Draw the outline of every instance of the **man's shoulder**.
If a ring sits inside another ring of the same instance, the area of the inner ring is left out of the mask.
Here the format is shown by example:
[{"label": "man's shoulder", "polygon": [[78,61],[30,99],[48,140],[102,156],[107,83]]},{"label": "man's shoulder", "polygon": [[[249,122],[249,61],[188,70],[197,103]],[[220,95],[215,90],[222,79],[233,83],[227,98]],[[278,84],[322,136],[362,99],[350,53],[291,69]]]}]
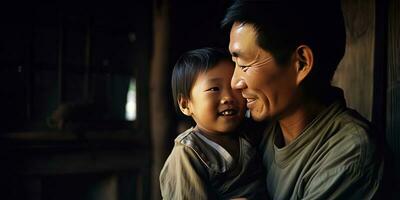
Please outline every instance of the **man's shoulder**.
[{"label": "man's shoulder", "polygon": [[371,125],[369,121],[356,111],[352,109],[347,108],[346,110],[337,117],[336,122],[341,123],[344,127],[357,129],[361,131],[365,131],[367,133],[371,132]]},{"label": "man's shoulder", "polygon": [[330,139],[335,139],[339,140],[341,144],[348,143],[362,147],[371,145],[373,134],[369,121],[363,117],[357,112],[351,109],[347,109],[347,110],[343,112],[334,119],[330,128],[333,129],[333,133],[334,133]]},{"label": "man's shoulder", "polygon": [[357,163],[362,167],[371,161],[371,159],[376,159],[377,153],[377,146],[370,123],[358,113],[353,110],[349,109],[339,115],[334,119],[332,124],[329,128],[331,133],[328,134],[325,142],[322,146],[326,149],[330,149],[328,150],[327,157],[335,156],[333,157],[351,157]]},{"label": "man's shoulder", "polygon": [[[383,162],[378,150],[376,142],[373,136],[373,132],[370,124],[367,120],[354,110],[348,109],[334,118],[329,129],[331,133],[326,135],[325,142],[323,142],[317,151],[320,153],[315,154],[315,161],[314,165],[320,167],[314,172],[318,175],[313,174],[312,183],[310,181],[311,188],[318,188],[327,183],[329,183],[328,179],[342,180],[343,185],[348,185],[347,187],[352,188],[361,183],[365,185],[354,190],[354,195],[359,195],[372,196],[376,191],[380,182],[382,171]],[[361,191],[366,188],[369,191]]]}]

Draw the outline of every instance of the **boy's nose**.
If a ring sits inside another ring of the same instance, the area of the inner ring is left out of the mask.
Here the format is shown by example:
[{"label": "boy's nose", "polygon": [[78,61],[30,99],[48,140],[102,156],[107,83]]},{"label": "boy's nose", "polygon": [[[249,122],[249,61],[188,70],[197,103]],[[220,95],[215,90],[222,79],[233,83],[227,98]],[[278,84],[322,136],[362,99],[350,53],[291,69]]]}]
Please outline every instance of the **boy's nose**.
[{"label": "boy's nose", "polygon": [[226,96],[221,99],[221,104],[225,104],[232,103],[234,101],[232,96]]}]

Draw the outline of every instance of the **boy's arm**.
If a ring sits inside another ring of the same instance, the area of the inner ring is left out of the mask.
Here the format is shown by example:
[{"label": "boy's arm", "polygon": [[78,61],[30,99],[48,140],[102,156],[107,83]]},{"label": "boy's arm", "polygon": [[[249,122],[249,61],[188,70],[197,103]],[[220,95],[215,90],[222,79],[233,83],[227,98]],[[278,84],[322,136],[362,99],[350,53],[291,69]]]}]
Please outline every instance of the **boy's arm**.
[{"label": "boy's arm", "polygon": [[204,166],[195,152],[191,148],[177,144],[173,149],[170,155],[165,163],[160,175],[160,184],[161,192],[163,199],[209,199],[210,195],[205,182],[207,178],[208,174]]}]

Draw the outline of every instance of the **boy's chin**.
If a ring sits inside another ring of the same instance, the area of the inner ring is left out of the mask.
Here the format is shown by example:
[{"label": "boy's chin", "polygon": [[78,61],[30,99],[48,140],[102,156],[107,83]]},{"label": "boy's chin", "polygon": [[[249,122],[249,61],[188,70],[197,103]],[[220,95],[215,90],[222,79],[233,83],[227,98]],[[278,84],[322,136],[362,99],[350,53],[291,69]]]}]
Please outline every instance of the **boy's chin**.
[{"label": "boy's chin", "polygon": [[220,132],[226,134],[232,133],[237,131],[239,127],[239,126],[235,124],[236,125],[229,126],[222,128]]}]

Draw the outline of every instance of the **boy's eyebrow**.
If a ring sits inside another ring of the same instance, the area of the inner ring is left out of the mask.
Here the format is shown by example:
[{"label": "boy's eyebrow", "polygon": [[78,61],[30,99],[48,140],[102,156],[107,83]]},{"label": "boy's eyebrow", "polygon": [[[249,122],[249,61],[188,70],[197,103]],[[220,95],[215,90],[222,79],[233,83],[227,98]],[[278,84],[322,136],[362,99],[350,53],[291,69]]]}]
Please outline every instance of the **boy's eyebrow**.
[{"label": "boy's eyebrow", "polygon": [[210,78],[212,79],[207,79],[207,82],[219,82],[223,79],[221,78]]}]

